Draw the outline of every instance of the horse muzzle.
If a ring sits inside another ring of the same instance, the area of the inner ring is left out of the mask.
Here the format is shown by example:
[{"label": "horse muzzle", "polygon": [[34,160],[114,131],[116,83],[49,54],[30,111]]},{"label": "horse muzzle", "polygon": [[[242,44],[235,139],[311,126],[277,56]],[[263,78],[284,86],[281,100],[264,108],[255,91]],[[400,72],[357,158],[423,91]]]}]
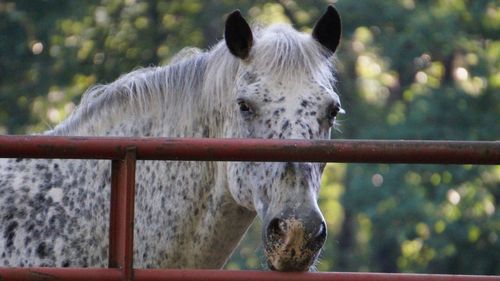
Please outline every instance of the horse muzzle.
[{"label": "horse muzzle", "polygon": [[265,226],[263,233],[264,248],[268,263],[269,269],[280,271],[308,271],[310,267],[315,261],[326,239],[326,225],[321,214],[313,211],[308,215],[301,218],[293,215],[272,218]]}]

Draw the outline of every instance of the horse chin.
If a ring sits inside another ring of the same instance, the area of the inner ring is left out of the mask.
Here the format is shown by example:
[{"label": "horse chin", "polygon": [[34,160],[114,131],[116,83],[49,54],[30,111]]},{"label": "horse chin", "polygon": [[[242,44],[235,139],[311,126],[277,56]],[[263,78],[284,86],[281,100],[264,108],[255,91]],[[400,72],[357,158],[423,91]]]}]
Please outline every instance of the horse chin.
[{"label": "horse chin", "polygon": [[269,269],[273,271],[288,272],[305,272],[309,271],[315,260],[316,255],[312,254],[313,255],[304,254],[306,255],[292,256],[287,255],[283,256],[279,256],[278,253],[270,253],[266,251],[267,262]]},{"label": "horse chin", "polygon": [[295,263],[297,262],[276,262],[274,263],[268,260],[268,265],[269,269],[273,271],[286,272],[306,272],[310,271],[311,266],[309,262]]}]

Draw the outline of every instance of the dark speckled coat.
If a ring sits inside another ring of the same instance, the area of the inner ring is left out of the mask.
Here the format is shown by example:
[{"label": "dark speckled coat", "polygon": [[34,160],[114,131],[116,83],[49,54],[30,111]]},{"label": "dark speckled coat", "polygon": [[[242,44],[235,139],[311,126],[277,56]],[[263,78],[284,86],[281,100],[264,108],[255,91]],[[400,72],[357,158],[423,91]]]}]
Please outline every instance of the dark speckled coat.
[{"label": "dark speckled coat", "polygon": [[[142,69],[123,76],[111,84],[92,88],[85,95],[76,111],[56,128],[44,134],[52,135],[202,137],[230,137],[320,139],[328,138],[335,115],[340,109],[339,99],[333,88],[334,80],[331,61],[327,51],[309,35],[300,33],[287,26],[277,25],[255,32],[252,48],[244,60],[233,56],[222,42],[207,52],[191,51],[168,66]],[[135,252],[135,267],[218,268],[223,265],[257,214],[266,223],[275,216],[300,209],[311,210],[321,215],[316,202],[322,169],[319,163],[271,163],[139,161],[137,165]],[[107,261],[110,179],[110,161],[75,160],[0,159],[0,266],[106,267]],[[318,249],[310,253],[297,246],[290,261],[296,261],[309,266],[316,257]],[[274,267],[279,269],[278,254],[289,254],[286,248],[280,250],[279,245],[271,245],[266,252]]]}]

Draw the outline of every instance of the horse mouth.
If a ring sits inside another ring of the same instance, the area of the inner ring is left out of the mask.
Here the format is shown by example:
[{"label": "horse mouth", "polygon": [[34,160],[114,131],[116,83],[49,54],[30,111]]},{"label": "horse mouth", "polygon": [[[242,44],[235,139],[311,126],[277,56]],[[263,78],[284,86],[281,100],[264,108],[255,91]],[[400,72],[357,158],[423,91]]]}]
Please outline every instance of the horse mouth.
[{"label": "horse mouth", "polygon": [[288,272],[305,272],[309,271],[312,262],[301,262],[297,263],[295,262],[284,262],[274,263],[269,260],[266,262],[268,263],[268,267],[271,271]]},{"label": "horse mouth", "polygon": [[325,235],[313,235],[307,234],[301,221],[294,219],[279,219],[270,221],[264,240],[264,250],[269,269],[276,271],[289,272],[300,272],[309,271],[318,256],[325,239]]},{"label": "horse mouth", "polygon": [[301,253],[295,253],[295,251],[269,251],[265,251],[267,262],[268,268],[273,271],[288,272],[304,272],[309,271],[310,267],[314,263],[316,255],[310,251],[306,250]]}]

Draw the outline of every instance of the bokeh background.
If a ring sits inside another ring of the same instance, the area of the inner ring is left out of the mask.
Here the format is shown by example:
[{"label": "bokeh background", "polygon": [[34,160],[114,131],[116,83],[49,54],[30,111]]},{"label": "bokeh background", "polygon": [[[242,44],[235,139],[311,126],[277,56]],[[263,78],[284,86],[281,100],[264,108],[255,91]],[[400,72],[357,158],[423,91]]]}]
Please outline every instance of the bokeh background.
[{"label": "bokeh background", "polygon": [[[167,64],[172,56],[185,46],[208,48],[222,38],[224,17],[238,7],[249,20],[267,24],[282,22],[293,24],[297,29],[308,32],[329,3],[334,2],[343,19],[343,38],[337,55],[338,87],[346,114],[340,117],[341,129],[333,133],[334,138],[374,139],[497,140],[500,134],[500,10],[498,0],[446,0],[294,1],[188,0],[176,1],[102,0],[90,1],[40,0],[0,1],[0,134],[24,134],[47,130],[65,118],[75,107],[85,89],[93,84],[111,82],[120,75],[141,66]],[[500,166],[444,165],[383,165],[329,164],[324,175],[320,203],[328,224],[329,237],[317,269],[323,271],[357,271],[500,274]],[[262,269],[263,265],[259,223],[256,222],[225,267],[232,269]]]}]

